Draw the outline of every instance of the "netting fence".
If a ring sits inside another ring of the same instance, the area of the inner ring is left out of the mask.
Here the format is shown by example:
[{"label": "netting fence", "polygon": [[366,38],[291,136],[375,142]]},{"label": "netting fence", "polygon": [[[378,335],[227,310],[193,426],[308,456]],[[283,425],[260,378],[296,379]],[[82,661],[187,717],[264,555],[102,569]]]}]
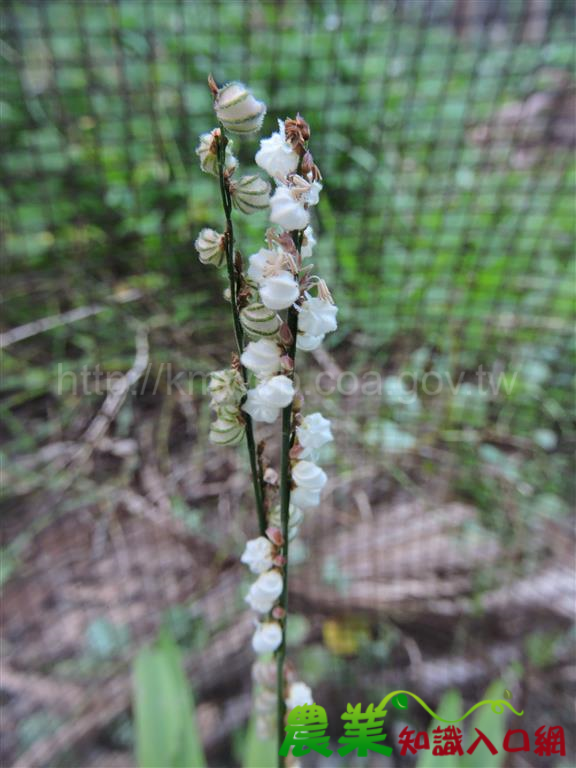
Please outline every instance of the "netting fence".
[{"label": "netting fence", "polygon": [[[237,555],[254,523],[244,456],[207,446],[209,409],[196,384],[184,393],[168,384],[173,371],[202,372],[224,365],[230,352],[218,278],[199,266],[192,246],[199,228],[220,223],[213,185],[197,167],[196,137],[214,124],[206,77],[244,80],[268,105],[267,125],[300,111],[311,125],[315,157],[325,177],[317,219],[317,259],[341,306],[341,324],[329,348],[304,374],[305,393],[336,421],[333,477],[325,503],[294,547],[295,660],[333,712],[344,710],[351,689],[358,700],[377,701],[376,691],[414,685],[434,700],[455,685],[471,700],[505,672],[525,701],[540,691],[530,717],[539,724],[545,711],[566,722],[574,588],[571,531],[573,408],[575,57],[572,4],[563,0],[353,0],[310,2],[214,2],[114,0],[99,2],[10,2],[2,3],[2,177],[5,357],[2,410],[8,467],[4,484],[3,556],[6,726],[2,760],[23,765],[131,766],[130,658],[166,624],[187,650],[210,758],[215,765],[236,765],[232,742],[248,717],[251,620],[243,606]],[[84,438],[107,392],[99,374],[131,369],[137,331],[146,324],[151,379],[127,396],[98,442],[87,447]],[[239,224],[247,254],[259,246],[264,218]],[[256,144],[240,145],[240,162],[250,164]],[[320,371],[326,398],[312,385]]]}]

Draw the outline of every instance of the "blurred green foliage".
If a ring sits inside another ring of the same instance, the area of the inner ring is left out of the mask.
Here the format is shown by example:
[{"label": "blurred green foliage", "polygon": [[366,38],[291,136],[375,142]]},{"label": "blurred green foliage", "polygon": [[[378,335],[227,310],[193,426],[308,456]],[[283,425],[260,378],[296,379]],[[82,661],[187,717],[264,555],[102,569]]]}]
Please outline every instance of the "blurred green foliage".
[{"label": "blurred green foliage", "polygon": [[[424,22],[415,3],[396,16],[385,3],[217,3],[201,5],[177,2],[43,3],[6,6],[3,45],[6,73],[1,104],[5,223],[6,326],[11,327],[97,300],[110,306],[95,319],[59,328],[6,351],[2,409],[9,454],[26,452],[69,433],[87,399],[54,392],[56,362],[78,372],[85,365],[125,371],[133,359],[133,320],[145,320],[153,331],[152,360],[155,367],[168,360],[183,368],[206,371],[215,361],[196,351],[196,340],[219,334],[221,284],[216,273],[199,267],[192,246],[199,227],[222,225],[214,182],[199,171],[194,153],[198,134],[213,125],[206,76],[246,79],[269,106],[268,131],[277,116],[302,111],[313,128],[312,148],[326,178],[319,211],[317,256],[341,307],[341,327],[329,343],[351,371],[375,370],[385,376],[382,397],[357,405],[358,443],[403,485],[423,484],[453,457],[457,464],[451,480],[456,493],[481,507],[485,524],[508,536],[515,526],[535,531],[542,517],[564,518],[573,491],[568,462],[573,441],[572,262],[574,156],[556,124],[562,115],[560,96],[573,64],[574,46],[566,31],[561,3],[555,3],[545,42],[531,42],[516,34],[524,4],[512,3],[502,33],[457,38],[448,17]],[[265,219],[257,216],[238,224],[245,255],[260,245]],[[175,497],[174,512],[194,531],[201,525],[200,514]],[[517,110],[535,97],[555,106],[530,120]],[[476,375],[480,365],[496,377],[497,389],[482,390]],[[425,384],[432,375],[445,382],[439,395],[427,395]],[[117,425],[129,432],[134,418],[128,401]],[[13,573],[18,553],[8,549],[2,562],[6,574]],[[239,147],[241,161],[249,166],[255,145],[248,142]],[[402,391],[407,371],[414,379],[413,396],[408,403]],[[52,401],[51,419],[36,413],[42,397]],[[136,288],[143,299],[123,304],[115,301]],[[417,476],[405,463],[410,457],[418,462]]]}]

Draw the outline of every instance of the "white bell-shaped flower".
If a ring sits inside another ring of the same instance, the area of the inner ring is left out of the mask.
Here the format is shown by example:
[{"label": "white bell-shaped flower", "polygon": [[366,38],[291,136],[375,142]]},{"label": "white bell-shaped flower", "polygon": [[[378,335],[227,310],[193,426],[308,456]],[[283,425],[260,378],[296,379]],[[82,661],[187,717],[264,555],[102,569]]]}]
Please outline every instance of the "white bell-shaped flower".
[{"label": "white bell-shaped flower", "polygon": [[300,251],[301,256],[303,259],[312,257],[313,249],[316,243],[316,241],[313,230],[312,226],[307,226],[303,233],[302,243]]},{"label": "white bell-shaped flower", "polygon": [[252,573],[259,574],[263,573],[271,569],[273,565],[274,553],[274,547],[271,541],[263,535],[254,539],[247,541],[245,549],[241,557],[241,562],[247,565]]},{"label": "white bell-shaped flower", "polygon": [[270,309],[260,302],[256,302],[242,309],[240,313],[240,321],[247,334],[253,338],[269,338],[274,337],[277,333],[281,324],[281,319],[274,310]]},{"label": "white bell-shaped flower", "polygon": [[291,499],[295,505],[304,509],[316,506],[320,503],[320,494],[327,481],[327,477],[324,471],[314,463],[306,460],[301,460],[296,463],[292,470],[292,478],[296,486],[292,492]]},{"label": "white bell-shaped flower", "polygon": [[270,407],[283,408],[289,405],[293,400],[295,393],[294,385],[291,379],[284,375],[277,375],[262,383],[258,386],[260,402],[265,406]]},{"label": "white bell-shaped flower", "polygon": [[312,692],[309,686],[302,682],[297,681],[291,684],[289,688],[288,696],[286,699],[286,707],[288,711],[291,711],[294,707],[314,704]]},{"label": "white bell-shaped flower", "polygon": [[241,408],[255,421],[272,424],[277,420],[281,409],[271,405],[261,400],[260,386],[252,389],[248,390],[247,397]]},{"label": "white bell-shaped flower", "polygon": [[246,214],[251,214],[268,208],[270,203],[270,185],[258,175],[249,175],[241,177],[238,181],[230,181],[230,191],[233,205],[239,210]]},{"label": "white bell-shaped flower", "polygon": [[252,609],[261,613],[266,613],[270,611],[282,592],[283,588],[283,578],[279,570],[273,569],[260,574],[256,580],[252,585],[245,599]]},{"label": "white bell-shaped flower", "polygon": [[200,232],[195,242],[195,247],[199,255],[199,260],[204,264],[211,264],[217,267],[221,267],[225,260],[225,241],[224,236],[212,229],[208,228],[204,228]]},{"label": "white bell-shaped flower", "polygon": [[286,270],[280,270],[277,274],[273,274],[262,279],[260,283],[260,297],[263,304],[269,308],[275,310],[281,310],[290,307],[298,298],[300,294],[299,286],[294,276]]},{"label": "white bell-shaped flower", "polygon": [[324,335],[315,336],[298,331],[296,345],[297,349],[304,351],[312,351],[320,347],[324,339]]},{"label": "white bell-shaped flower", "polygon": [[270,221],[279,225],[288,231],[305,229],[309,223],[310,219],[310,215],[308,211],[300,200],[296,199],[291,188],[285,185],[279,185],[276,189],[270,201]]},{"label": "white bell-shaped flower", "polygon": [[298,319],[298,326],[303,332],[313,336],[324,335],[337,329],[337,325],[336,317],[338,310],[337,306],[329,301],[318,297],[309,297],[302,303]]},{"label": "white bell-shaped flower", "polygon": [[281,352],[280,348],[274,341],[267,339],[262,339],[258,341],[253,341],[249,343],[240,358],[243,365],[254,373],[259,377],[266,377],[271,376],[280,370],[280,360]]},{"label": "white bell-shaped flower", "polygon": [[329,442],[333,440],[330,421],[322,416],[318,411],[305,417],[300,425],[296,429],[298,442],[303,450],[299,453],[300,458],[304,459],[309,457],[315,459],[319,449]]},{"label": "white bell-shaped flower", "polygon": [[229,132],[241,134],[248,134],[258,131],[262,124],[266,111],[266,105],[254,97],[249,89],[240,82],[232,82],[219,89],[214,104],[215,111],[219,120]]},{"label": "white bell-shaped flower", "polygon": [[252,641],[252,647],[257,654],[272,653],[278,649],[282,642],[282,629],[279,622],[272,621],[259,623],[256,628]]},{"label": "white bell-shaped flower", "polygon": [[[200,142],[195,151],[199,157],[201,169],[205,172],[214,175],[218,175],[217,139],[220,134],[220,129],[216,128],[210,132],[202,134],[199,136]],[[225,165],[226,169],[231,169],[237,165],[237,161],[232,152],[231,144],[233,142],[229,141],[226,146],[225,155]]]},{"label": "white bell-shaped flower", "polygon": [[282,270],[285,258],[285,255],[280,251],[272,249],[262,248],[256,253],[249,256],[249,267],[247,271],[247,277],[256,282],[261,281],[264,277],[266,272],[272,273]]},{"label": "white bell-shaped flower", "polygon": [[256,153],[255,160],[256,164],[264,170],[271,176],[275,178],[285,178],[288,174],[293,172],[297,169],[299,161],[299,157],[285,137],[285,126],[283,120],[278,120],[279,130],[266,139],[262,139],[260,143],[260,150]]},{"label": "white bell-shaped flower", "polygon": [[318,204],[319,200],[320,193],[323,187],[318,181],[314,181],[310,184],[310,188],[304,196],[305,202],[309,205],[314,206]]}]

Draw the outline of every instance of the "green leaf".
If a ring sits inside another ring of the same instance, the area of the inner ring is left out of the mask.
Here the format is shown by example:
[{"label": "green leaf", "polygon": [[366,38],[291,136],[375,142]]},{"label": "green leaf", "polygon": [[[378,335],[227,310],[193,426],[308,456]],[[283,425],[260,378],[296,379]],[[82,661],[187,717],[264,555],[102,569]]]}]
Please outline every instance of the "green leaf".
[{"label": "green leaf", "polygon": [[136,755],[139,768],[157,768],[164,765],[173,768],[203,768],[205,761],[201,740],[196,720],[194,701],[186,679],[180,651],[170,636],[165,632],[154,648],[143,648],[135,659],[133,671],[133,683],[136,743]]},{"label": "green leaf", "polygon": [[[437,713],[439,717],[448,720],[455,720],[461,716],[462,712],[462,698],[460,694],[457,690],[450,690],[444,695],[439,704]],[[433,720],[428,731],[430,743],[430,750],[422,752],[417,764],[417,768],[438,768],[438,757],[433,755],[433,732],[438,726],[447,727],[446,724]],[[461,763],[462,758],[458,755],[442,757],[442,768],[462,768]]]},{"label": "green leaf", "polygon": [[[506,713],[507,709],[501,714],[494,713],[490,705],[484,705],[473,714],[473,718],[467,730],[467,749],[479,737],[475,730],[477,728],[486,735],[498,750],[498,754],[492,755],[489,750],[484,744],[480,743],[472,755],[465,754],[462,759],[462,768],[499,768],[504,762],[507,753],[502,753],[501,746],[505,737],[507,718]],[[505,688],[503,681],[495,681],[487,689],[482,699],[493,700],[503,699]],[[512,717],[517,718],[512,713]]]},{"label": "green leaf", "polygon": [[253,714],[249,724],[243,763],[244,768],[269,768],[277,764],[278,756],[278,751],[276,739],[260,739],[257,733],[256,726],[256,715]]}]

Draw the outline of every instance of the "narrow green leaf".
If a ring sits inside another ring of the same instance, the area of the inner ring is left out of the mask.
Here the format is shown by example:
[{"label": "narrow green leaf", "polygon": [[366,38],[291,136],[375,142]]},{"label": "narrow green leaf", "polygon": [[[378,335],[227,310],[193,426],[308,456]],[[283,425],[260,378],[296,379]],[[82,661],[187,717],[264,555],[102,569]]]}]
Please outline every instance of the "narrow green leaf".
[{"label": "narrow green leaf", "polygon": [[158,768],[164,766],[171,768],[204,768],[205,760],[195,714],[194,701],[185,676],[180,650],[169,635],[164,633],[155,647],[142,649],[134,661],[133,675],[136,751],[139,768]]},{"label": "narrow green leaf", "polygon": [[256,729],[256,715],[253,714],[249,723],[243,764],[245,768],[270,768],[277,764],[278,756],[278,750],[275,738],[269,739],[259,739]]},{"label": "narrow green leaf", "polygon": [[[451,690],[446,692],[440,702],[437,713],[439,717],[448,720],[455,720],[462,715],[462,698],[460,694],[457,690]],[[446,724],[433,720],[428,731],[430,743],[430,750],[421,752],[416,768],[438,768],[438,757],[433,755],[433,731],[438,727],[447,728]],[[461,763],[462,758],[457,755],[441,757],[442,768],[462,768]]]}]

